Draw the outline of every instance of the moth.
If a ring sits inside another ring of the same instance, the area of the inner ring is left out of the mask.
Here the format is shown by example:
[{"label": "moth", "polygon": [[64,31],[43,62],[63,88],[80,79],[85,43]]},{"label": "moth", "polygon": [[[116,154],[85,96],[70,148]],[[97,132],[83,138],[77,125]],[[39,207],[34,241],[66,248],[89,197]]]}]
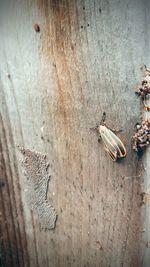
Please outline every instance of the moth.
[{"label": "moth", "polygon": [[114,132],[116,132],[119,130],[112,130],[107,127],[105,123],[105,120],[106,114],[104,111],[103,116],[101,122],[98,126],[98,123],[94,128],[90,128],[97,130],[99,134],[99,138],[98,141],[102,140],[104,145],[104,148],[109,155],[113,161],[117,161],[117,160],[125,157],[126,155],[126,149],[122,141],[117,136]]}]

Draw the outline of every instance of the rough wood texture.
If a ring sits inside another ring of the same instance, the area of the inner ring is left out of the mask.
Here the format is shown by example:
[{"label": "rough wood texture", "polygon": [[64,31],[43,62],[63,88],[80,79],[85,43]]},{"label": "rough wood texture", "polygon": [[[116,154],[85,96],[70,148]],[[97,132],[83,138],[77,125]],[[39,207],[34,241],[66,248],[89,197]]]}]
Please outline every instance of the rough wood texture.
[{"label": "rough wood texture", "polygon": [[[49,0],[22,0],[0,1],[0,30],[1,34],[0,51],[0,73],[1,77],[0,90],[0,166],[1,170],[0,185],[0,243],[1,249],[0,256],[1,266],[62,267],[92,266],[101,267],[148,267],[150,260],[150,233],[149,229],[150,221],[150,202],[145,206],[141,206],[140,192],[149,191],[150,159],[150,149],[140,160],[131,149],[130,139],[134,131],[134,126],[140,115],[139,109],[140,105],[134,94],[134,89],[142,77],[141,66],[146,63],[150,68],[150,5],[149,1],[137,0],[84,0]],[[26,181],[22,174],[17,148],[18,144],[24,147],[48,154],[50,165],[49,173],[52,178],[49,186],[48,197],[58,213],[58,220],[54,231],[44,231],[40,228],[38,218],[29,208],[26,203],[24,190]],[[98,144],[96,134],[89,130],[100,118],[104,110],[107,112],[107,119],[109,126],[125,129],[120,135],[127,147],[127,157],[120,163],[114,163],[104,151],[103,146]],[[35,24],[40,25],[40,31],[35,31]]]}]

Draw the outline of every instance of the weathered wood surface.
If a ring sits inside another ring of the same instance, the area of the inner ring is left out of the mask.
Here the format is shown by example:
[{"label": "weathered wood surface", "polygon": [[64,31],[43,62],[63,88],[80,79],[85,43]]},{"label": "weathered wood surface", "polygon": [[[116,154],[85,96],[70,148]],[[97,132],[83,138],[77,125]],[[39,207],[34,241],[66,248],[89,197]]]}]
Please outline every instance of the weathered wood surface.
[{"label": "weathered wood surface", "polygon": [[[130,140],[134,130],[134,126],[140,116],[139,103],[134,94],[134,89],[142,77],[140,67],[144,64],[150,65],[150,22],[149,18],[150,8],[150,1],[136,0],[92,0],[78,1],[40,0],[34,1],[0,0],[0,73],[1,77],[0,88],[0,168],[0,243],[1,249],[0,254],[1,266],[42,266],[57,267],[77,266],[118,267],[146,267],[150,266],[150,227],[149,201],[146,206],[141,206],[140,193],[149,189],[150,162],[150,149],[140,161],[131,149]],[[37,216],[27,206],[24,191],[26,181],[19,162],[18,144],[36,151],[48,154],[50,165],[49,172],[52,178],[48,189],[48,200],[52,202],[58,214],[58,218],[55,230],[45,232],[40,227]],[[103,146],[97,143],[97,135],[88,129],[99,121],[103,111],[107,112],[108,124],[113,127],[123,127],[125,131],[120,134],[127,147],[127,157],[119,164],[111,161],[104,151]],[[40,26],[40,32],[36,33],[33,26],[37,22]]]}]

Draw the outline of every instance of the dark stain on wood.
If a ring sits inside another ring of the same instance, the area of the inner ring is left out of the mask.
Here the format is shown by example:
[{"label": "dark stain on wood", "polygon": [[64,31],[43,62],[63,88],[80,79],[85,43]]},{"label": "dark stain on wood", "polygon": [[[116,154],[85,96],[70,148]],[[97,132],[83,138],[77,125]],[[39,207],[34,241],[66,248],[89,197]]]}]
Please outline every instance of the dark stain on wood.
[{"label": "dark stain on wood", "polygon": [[39,33],[40,31],[40,26],[38,24],[34,24],[34,30]]},{"label": "dark stain on wood", "polygon": [[5,185],[5,181],[2,179],[0,179],[0,187],[4,187]]}]

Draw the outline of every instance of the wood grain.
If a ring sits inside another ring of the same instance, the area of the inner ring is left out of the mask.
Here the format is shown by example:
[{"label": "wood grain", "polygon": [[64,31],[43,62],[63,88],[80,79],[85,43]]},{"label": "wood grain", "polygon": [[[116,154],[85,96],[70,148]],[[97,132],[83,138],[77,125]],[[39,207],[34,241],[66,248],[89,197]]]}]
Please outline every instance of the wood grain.
[{"label": "wood grain", "polygon": [[[136,0],[126,1],[114,0],[110,1],[98,0],[61,0],[35,0],[9,1],[0,1],[0,29],[1,33],[0,52],[0,71],[1,75],[0,92],[0,104],[1,178],[5,185],[0,186],[0,226],[1,236],[0,243],[1,249],[0,258],[2,266],[75,267],[123,267],[148,267],[150,260],[149,201],[147,206],[141,206],[140,193],[149,189],[149,148],[143,158],[138,158],[131,148],[131,137],[134,131],[134,124],[140,120],[140,108],[139,101],[134,94],[134,89],[143,77],[140,68],[143,64],[150,66],[150,42],[149,19],[150,5],[148,1]],[[24,190],[26,183],[19,161],[17,145],[47,154],[50,165],[49,173],[52,177],[49,187],[48,198],[55,208],[58,214],[57,227],[52,231],[44,231],[40,228],[38,217],[29,208],[26,202]],[[97,142],[97,135],[89,129],[99,121],[104,110],[107,114],[107,122],[110,127],[125,129],[119,135],[127,148],[127,156],[121,163],[113,163],[105,152],[102,145]],[[35,32],[34,24],[39,24],[40,32]]]}]

